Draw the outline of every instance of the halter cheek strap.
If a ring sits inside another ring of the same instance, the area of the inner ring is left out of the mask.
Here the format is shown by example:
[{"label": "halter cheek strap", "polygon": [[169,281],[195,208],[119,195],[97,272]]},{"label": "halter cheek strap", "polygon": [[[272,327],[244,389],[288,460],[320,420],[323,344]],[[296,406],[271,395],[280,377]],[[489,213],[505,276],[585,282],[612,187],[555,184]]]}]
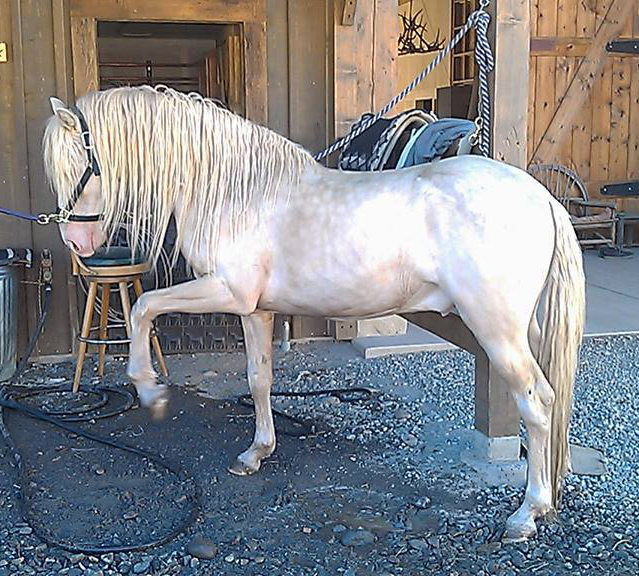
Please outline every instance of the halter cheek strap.
[{"label": "halter cheek strap", "polygon": [[100,176],[101,172],[94,151],[94,147],[86,120],[82,112],[75,105],[71,109],[80,121],[82,142],[87,154],[88,164],[79,181],[74,190],[72,197],[65,208],[58,209],[56,221],[59,223],[72,222],[94,222],[102,219],[102,214],[84,215],[76,215],[72,213],[75,205],[83,192],[91,176]]}]

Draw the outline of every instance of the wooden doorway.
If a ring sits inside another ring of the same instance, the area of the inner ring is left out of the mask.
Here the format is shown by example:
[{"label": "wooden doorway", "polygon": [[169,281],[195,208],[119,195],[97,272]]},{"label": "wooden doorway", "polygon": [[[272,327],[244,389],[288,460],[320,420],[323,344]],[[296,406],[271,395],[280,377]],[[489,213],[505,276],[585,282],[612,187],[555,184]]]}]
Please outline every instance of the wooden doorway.
[{"label": "wooden doorway", "polygon": [[[212,34],[218,43],[216,49],[210,53],[198,86],[198,90],[217,97],[222,90],[230,106],[250,119],[266,125],[267,115],[266,4],[266,0],[249,0],[239,3],[226,0],[210,0],[204,4],[196,0],[184,0],[178,3],[171,0],[158,0],[152,3],[142,0],[128,0],[124,2],[105,2],[101,0],[70,0],[71,36],[73,63],[74,91],[76,98],[100,87],[100,77],[98,35],[98,26],[105,27],[104,23],[122,27],[128,24],[134,36],[136,26],[139,33],[147,33],[155,25],[155,34],[172,34],[181,26],[190,25],[192,32],[197,26],[202,34],[203,26],[218,25],[217,32]],[[137,63],[146,65],[146,60]]]},{"label": "wooden doorway", "polygon": [[[203,7],[201,2],[184,1],[179,3],[158,1],[152,4],[141,0],[114,3],[89,0],[71,0],[71,36],[75,98],[90,91],[118,86],[152,85],[163,84],[184,92],[196,91],[208,97],[216,98],[233,111],[259,123],[266,124],[266,38],[264,0],[244,2],[240,8],[234,2],[210,1]],[[159,318],[157,324],[164,352],[200,352],[214,350],[235,350],[243,346],[243,334],[238,317],[221,314],[206,314],[198,315],[172,314]],[[144,279],[146,290],[164,285],[170,276],[175,284],[192,279],[184,261],[181,257],[169,275],[165,266],[158,266],[158,272]],[[165,253],[171,253],[174,244],[176,230],[170,226],[166,236]],[[81,285],[79,296],[82,301]]]}]

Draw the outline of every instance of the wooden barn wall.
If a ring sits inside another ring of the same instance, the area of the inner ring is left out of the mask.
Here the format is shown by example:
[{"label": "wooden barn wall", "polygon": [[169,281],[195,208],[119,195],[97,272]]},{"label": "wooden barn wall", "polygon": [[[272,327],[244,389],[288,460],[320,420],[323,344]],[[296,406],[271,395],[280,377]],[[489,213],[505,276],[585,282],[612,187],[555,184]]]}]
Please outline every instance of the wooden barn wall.
[{"label": "wooden barn wall", "polygon": [[395,95],[397,80],[397,45],[399,22],[397,0],[372,0],[356,2],[353,24],[344,24],[344,10],[345,2],[352,4],[349,0],[335,0],[334,8],[334,62],[335,108],[334,113],[335,135],[339,137],[347,133],[353,123],[364,113],[378,110]]},{"label": "wooden barn wall", "polygon": [[[54,212],[57,204],[46,183],[42,164],[41,141],[46,119],[50,115],[49,96],[56,95],[66,99],[69,95],[70,81],[70,44],[68,26],[68,6],[66,0],[0,0],[0,41],[6,42],[8,47],[8,62],[0,64],[0,196],[3,205],[15,209],[36,212]],[[61,242],[56,226],[43,227],[3,217],[0,221],[0,247],[32,247],[37,258],[44,248],[51,248],[54,265],[54,289],[49,320],[38,343],[37,354],[67,353],[70,349],[70,328],[67,281],[69,270],[68,255]],[[21,285],[20,317],[19,322],[23,336],[34,329],[39,306],[36,287],[28,283],[36,280],[38,273],[34,270],[27,274],[27,282]]]},{"label": "wooden barn wall", "polygon": [[[639,57],[614,55],[604,52],[591,63],[595,76],[591,89],[587,89],[587,75],[583,74],[590,48],[612,32],[613,38],[639,38],[639,0],[531,0],[531,15],[530,101],[528,121],[528,160],[564,164],[574,169],[586,183],[592,197],[597,198],[602,183],[639,178]],[[549,131],[549,127],[562,101],[566,110],[572,105],[575,113],[562,131]],[[620,209],[639,211],[639,199],[625,199],[616,201]],[[582,75],[575,79],[583,87],[579,90],[571,84],[582,64]],[[544,138],[553,140],[555,133],[560,134],[553,149]],[[583,104],[574,107],[577,96],[584,100]]]}]

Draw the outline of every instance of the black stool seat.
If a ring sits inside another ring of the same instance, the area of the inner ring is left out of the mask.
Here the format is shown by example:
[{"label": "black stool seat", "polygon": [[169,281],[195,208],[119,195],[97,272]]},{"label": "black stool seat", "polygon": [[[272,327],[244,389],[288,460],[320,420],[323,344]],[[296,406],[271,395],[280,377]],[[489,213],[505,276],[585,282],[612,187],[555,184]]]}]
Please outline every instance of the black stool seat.
[{"label": "black stool seat", "polygon": [[111,246],[112,247],[98,249],[92,256],[82,259],[83,264],[89,267],[98,267],[119,266],[143,264],[146,260],[143,255],[137,254],[132,259],[132,252],[129,247]]}]

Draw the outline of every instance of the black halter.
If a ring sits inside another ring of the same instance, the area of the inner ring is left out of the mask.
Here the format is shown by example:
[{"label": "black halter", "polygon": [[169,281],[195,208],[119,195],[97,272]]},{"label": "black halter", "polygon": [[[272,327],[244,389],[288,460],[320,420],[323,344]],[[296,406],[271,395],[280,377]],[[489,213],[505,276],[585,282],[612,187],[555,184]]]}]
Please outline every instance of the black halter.
[{"label": "black halter", "polygon": [[73,195],[66,207],[58,209],[56,219],[58,223],[74,222],[94,222],[102,219],[102,214],[82,215],[76,215],[72,213],[75,205],[83,192],[91,176],[100,176],[101,172],[94,151],[94,147],[87,123],[85,117],[77,107],[73,106],[70,110],[78,117],[82,131],[81,134],[83,146],[87,154],[88,164],[86,168],[74,190]]}]

